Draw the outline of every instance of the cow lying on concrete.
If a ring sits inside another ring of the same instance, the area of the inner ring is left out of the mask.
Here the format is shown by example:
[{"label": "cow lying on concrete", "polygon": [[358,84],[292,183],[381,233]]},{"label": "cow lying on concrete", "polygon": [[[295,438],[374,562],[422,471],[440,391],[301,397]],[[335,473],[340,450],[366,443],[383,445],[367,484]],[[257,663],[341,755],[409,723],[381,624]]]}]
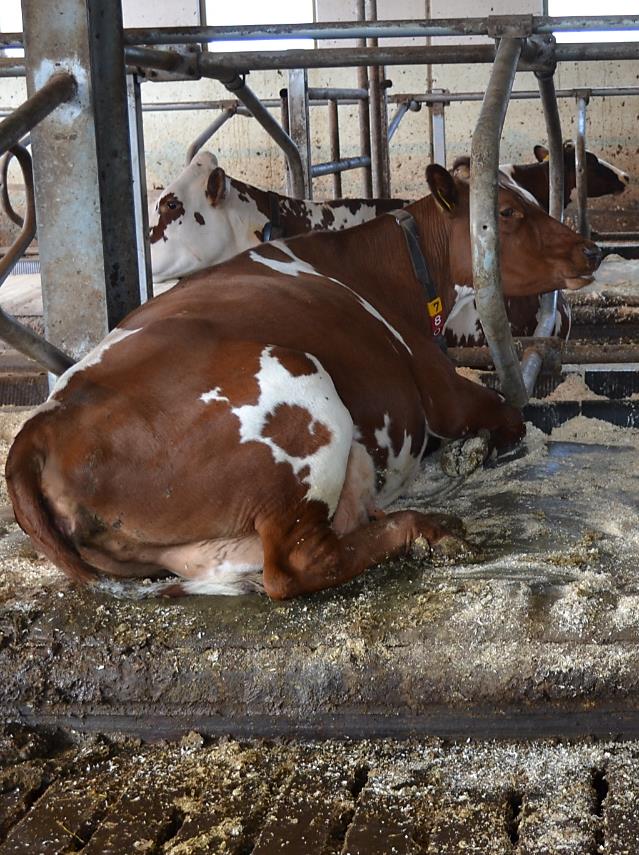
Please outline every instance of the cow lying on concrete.
[{"label": "cow lying on concrete", "polygon": [[[422,286],[415,278],[403,231],[393,216],[384,216],[345,232],[319,233],[265,244],[184,280],[172,290],[134,311],[91,353],[61,377],[48,403],[24,425],[9,453],[5,474],[17,521],[46,556],[77,581],[90,582],[99,571],[118,576],[144,576],[172,572],[181,577],[170,593],[236,593],[262,585],[272,598],[287,598],[339,585],[381,561],[409,550],[413,544],[436,546],[459,531],[455,522],[412,510],[379,515],[416,472],[430,435],[459,439],[487,430],[496,449],[516,443],[524,433],[521,415],[494,392],[460,377],[432,339]],[[502,279],[506,293],[580,287],[590,281],[599,257],[596,247],[553,219],[510,187],[499,189]],[[428,166],[427,181],[433,194],[409,206],[425,255],[444,302],[451,300],[455,281],[471,281],[468,187],[439,166]]]}]

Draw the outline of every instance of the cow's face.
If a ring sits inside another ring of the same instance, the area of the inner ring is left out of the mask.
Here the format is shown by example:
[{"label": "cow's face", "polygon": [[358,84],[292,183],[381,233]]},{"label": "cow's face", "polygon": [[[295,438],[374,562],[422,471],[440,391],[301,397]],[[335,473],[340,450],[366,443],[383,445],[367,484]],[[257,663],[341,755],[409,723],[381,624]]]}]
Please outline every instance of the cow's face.
[{"label": "cow's face", "polygon": [[[623,193],[630,181],[629,174],[600,158],[591,151],[586,151],[586,160],[587,197],[597,197],[610,194],[617,195]],[[571,183],[575,185],[575,149],[573,143],[567,141],[564,145],[564,166],[565,174],[571,177]],[[549,155],[548,150],[543,146],[538,145],[533,148],[536,159],[541,162],[547,160]]]},{"label": "cow's face", "polygon": [[[591,282],[602,255],[595,244],[586,240],[547,214],[538,204],[506,178],[502,176],[498,192],[498,207],[501,275],[503,291],[506,296],[524,296],[566,288],[577,289]],[[427,179],[435,200],[443,214],[450,222],[450,262],[453,281],[459,283],[473,282],[470,242],[469,187],[465,181],[456,180],[440,166],[428,166]]]},{"label": "cow's face", "polygon": [[[166,188],[149,214],[152,273],[156,282],[185,275],[208,266],[224,261],[258,241],[256,237],[251,240],[249,226],[243,228],[244,217],[236,210],[238,203],[227,176],[212,153],[204,151],[197,154],[181,175]],[[243,209],[248,206],[244,203],[240,203]]]}]

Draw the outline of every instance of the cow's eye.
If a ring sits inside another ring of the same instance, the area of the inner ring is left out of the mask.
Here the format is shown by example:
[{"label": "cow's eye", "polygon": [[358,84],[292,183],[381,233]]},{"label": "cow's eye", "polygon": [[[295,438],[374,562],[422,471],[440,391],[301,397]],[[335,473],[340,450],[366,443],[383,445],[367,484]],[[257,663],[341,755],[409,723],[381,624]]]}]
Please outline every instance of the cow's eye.
[{"label": "cow's eye", "polygon": [[167,207],[172,210],[175,210],[177,207],[177,203],[174,201],[171,201],[167,202]]},{"label": "cow's eye", "polygon": [[510,208],[505,208],[500,211],[500,216],[507,218],[513,217],[515,215],[515,211],[513,208],[509,207]]}]

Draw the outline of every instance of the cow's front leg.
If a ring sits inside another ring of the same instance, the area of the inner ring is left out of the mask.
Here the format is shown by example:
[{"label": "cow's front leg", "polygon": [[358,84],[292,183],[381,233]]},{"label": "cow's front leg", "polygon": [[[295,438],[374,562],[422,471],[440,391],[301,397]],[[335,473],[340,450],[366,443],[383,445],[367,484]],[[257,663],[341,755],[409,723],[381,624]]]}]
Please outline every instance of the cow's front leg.
[{"label": "cow's front leg", "polygon": [[467,555],[472,551],[460,536],[464,526],[458,518],[437,514],[426,514],[411,510],[399,511],[364,525],[340,537],[332,529],[325,514],[322,521],[322,511],[309,505],[308,511],[299,518],[294,528],[285,533],[281,522],[269,521],[259,523],[258,528],[264,550],[264,589],[272,599],[287,599],[343,584],[380,562],[409,552],[416,545],[420,554],[432,550],[450,558],[456,553]]},{"label": "cow's front leg", "polygon": [[490,449],[505,450],[517,444],[525,434],[525,427],[521,412],[504,401],[498,393],[458,375],[451,361],[429,340],[422,340],[414,349],[414,377],[419,389],[430,431],[441,437],[453,439],[477,435],[482,431],[488,431]]}]

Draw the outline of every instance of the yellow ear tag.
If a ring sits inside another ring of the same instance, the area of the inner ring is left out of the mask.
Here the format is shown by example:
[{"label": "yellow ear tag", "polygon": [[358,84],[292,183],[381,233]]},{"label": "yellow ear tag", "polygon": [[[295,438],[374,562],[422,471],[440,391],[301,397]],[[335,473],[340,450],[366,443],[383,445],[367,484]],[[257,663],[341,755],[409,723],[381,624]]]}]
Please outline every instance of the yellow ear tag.
[{"label": "yellow ear tag", "polygon": [[549,154],[547,154],[543,159],[544,163],[546,161],[549,161]]},{"label": "yellow ear tag", "polygon": [[436,192],[437,197],[444,207],[451,212],[454,211],[454,204],[452,204],[443,196],[438,189]]},{"label": "yellow ear tag", "polygon": [[443,309],[443,306],[441,298],[437,297],[427,303],[427,308],[429,316],[433,317],[442,313]]}]

